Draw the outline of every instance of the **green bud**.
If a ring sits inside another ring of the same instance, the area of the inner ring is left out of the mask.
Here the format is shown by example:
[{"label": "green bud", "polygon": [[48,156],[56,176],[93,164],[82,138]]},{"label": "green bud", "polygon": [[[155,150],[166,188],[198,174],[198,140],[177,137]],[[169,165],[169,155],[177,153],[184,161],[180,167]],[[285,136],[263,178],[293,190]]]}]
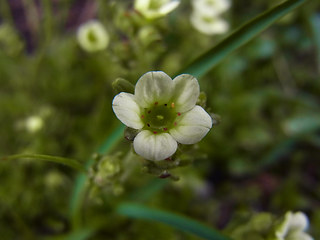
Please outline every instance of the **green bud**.
[{"label": "green bud", "polygon": [[204,108],[206,107],[207,97],[205,92],[200,92],[200,94],[197,100],[197,103],[195,104],[199,105]]},{"label": "green bud", "polygon": [[269,231],[272,225],[273,221],[272,215],[269,213],[262,213],[258,214],[253,217],[252,218],[250,222],[251,222],[251,226],[252,230],[259,232],[261,232],[265,233]]},{"label": "green bud", "polygon": [[103,186],[111,183],[118,174],[120,173],[121,169],[120,162],[119,164],[118,158],[110,156],[105,156],[107,157],[102,158],[98,164],[97,166],[97,170],[94,174],[94,181],[97,185],[102,187]]},{"label": "green bud", "polygon": [[127,80],[126,80],[122,78],[117,78],[114,82],[113,80],[112,86],[115,92],[118,93],[123,92],[134,93],[134,85]]}]

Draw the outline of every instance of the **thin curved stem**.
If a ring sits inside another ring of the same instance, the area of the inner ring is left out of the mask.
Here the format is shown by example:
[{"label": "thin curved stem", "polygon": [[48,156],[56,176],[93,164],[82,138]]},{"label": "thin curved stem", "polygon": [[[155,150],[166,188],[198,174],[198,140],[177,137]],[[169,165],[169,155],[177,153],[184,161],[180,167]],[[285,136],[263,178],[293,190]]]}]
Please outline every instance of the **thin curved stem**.
[{"label": "thin curved stem", "polygon": [[12,155],[0,158],[1,161],[11,160],[20,159],[34,159],[51,162],[62,164],[70,167],[82,172],[86,172],[86,171],[85,167],[76,160],[72,159],[55,156],[39,154],[15,154],[17,155]]}]

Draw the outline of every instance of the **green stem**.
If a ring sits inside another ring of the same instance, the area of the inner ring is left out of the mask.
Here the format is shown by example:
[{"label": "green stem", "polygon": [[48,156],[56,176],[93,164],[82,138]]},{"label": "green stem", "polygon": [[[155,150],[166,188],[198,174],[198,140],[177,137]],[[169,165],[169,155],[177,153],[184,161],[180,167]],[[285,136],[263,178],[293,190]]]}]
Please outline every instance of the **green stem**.
[{"label": "green stem", "polygon": [[23,159],[34,159],[51,162],[62,164],[70,167],[82,172],[86,172],[86,170],[84,166],[77,161],[73,159],[66,158],[54,156],[39,154],[15,154],[17,155],[12,155],[0,158],[0,160],[4,161],[8,160]]}]

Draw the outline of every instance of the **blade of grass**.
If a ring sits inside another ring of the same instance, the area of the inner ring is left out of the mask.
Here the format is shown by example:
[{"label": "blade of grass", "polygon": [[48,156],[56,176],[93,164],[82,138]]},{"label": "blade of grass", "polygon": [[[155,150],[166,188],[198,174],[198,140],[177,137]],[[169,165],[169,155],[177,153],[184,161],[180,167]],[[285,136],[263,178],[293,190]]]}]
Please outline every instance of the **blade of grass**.
[{"label": "blade of grass", "polygon": [[252,39],[258,34],[264,30],[273,23],[294,9],[298,7],[308,0],[289,0],[261,14],[252,20],[242,26],[238,29],[232,33],[211,49],[196,59],[179,73],[188,73],[199,78],[205,74],[213,67],[219,63],[222,59],[235,50]]},{"label": "blade of grass", "polygon": [[17,155],[12,155],[0,158],[0,160],[4,161],[8,160],[23,159],[35,159],[45,161],[62,164],[70,167],[82,172],[86,172],[86,170],[84,166],[77,161],[73,159],[66,158],[54,156],[39,154],[15,154]]},{"label": "blade of grass", "polygon": [[116,210],[119,214],[132,218],[139,219],[150,220],[167,224],[171,226],[181,230],[185,232],[193,234],[204,239],[217,240],[230,240],[230,238],[224,236],[217,231],[210,227],[189,218],[168,212],[150,208],[140,205],[129,203],[121,203]]}]

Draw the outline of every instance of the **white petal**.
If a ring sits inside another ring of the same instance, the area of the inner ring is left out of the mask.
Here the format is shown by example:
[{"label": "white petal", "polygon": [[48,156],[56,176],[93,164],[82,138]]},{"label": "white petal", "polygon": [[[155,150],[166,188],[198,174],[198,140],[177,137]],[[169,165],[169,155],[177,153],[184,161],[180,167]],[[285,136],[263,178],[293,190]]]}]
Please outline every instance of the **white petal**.
[{"label": "white petal", "polygon": [[134,95],[129,93],[122,92],[117,95],[114,98],[112,103],[112,107],[114,112],[119,120],[124,124],[129,127],[136,129],[141,129],[144,125],[144,124],[141,119],[141,111],[139,106],[136,102],[134,98]]},{"label": "white petal", "polygon": [[171,156],[176,152],[177,148],[177,142],[167,133],[155,134],[148,130],[145,130],[141,132],[135,137],[133,144],[135,152],[140,155],[146,159],[154,161],[158,161],[163,160]]},{"label": "white petal", "polygon": [[293,216],[293,213],[290,211],[286,213],[283,220],[276,229],[276,237],[282,239],[284,239],[286,235],[287,235],[290,227],[290,223]]},{"label": "white petal", "polygon": [[196,12],[193,12],[190,17],[191,24],[192,24],[195,29],[204,34],[209,35],[218,34],[222,34],[228,31],[229,27],[229,23],[219,17],[208,17],[200,14]]},{"label": "white petal", "polygon": [[184,144],[193,144],[199,142],[208,132],[212,126],[212,119],[206,111],[201,107],[196,105],[193,109],[185,113],[180,116],[181,117],[180,121],[177,121],[177,126],[169,131],[170,133],[177,142]]},{"label": "white petal", "polygon": [[307,216],[302,212],[297,212],[293,214],[290,221],[290,225],[289,229],[292,230],[298,230],[302,231],[306,229],[307,229],[309,223],[308,220]]},{"label": "white petal", "polygon": [[313,240],[313,238],[309,235],[307,233],[301,232],[297,231],[299,232],[294,232],[288,235],[288,237],[287,235],[285,239],[292,240]]},{"label": "white petal", "polygon": [[172,11],[176,8],[177,8],[180,3],[180,1],[178,0],[172,0],[162,6],[161,7],[159,10],[160,14],[165,15]]},{"label": "white petal", "polygon": [[174,78],[173,83],[174,83],[173,100],[175,104],[177,111],[181,112],[185,112],[193,108],[195,105],[200,93],[200,88],[197,79],[191,75],[187,74],[182,74]]},{"label": "white petal", "polygon": [[168,103],[172,95],[173,86],[173,82],[171,78],[165,73],[161,71],[154,71],[152,72],[148,72],[141,76],[136,85],[135,89],[135,93],[136,99],[140,106],[147,108],[154,104],[156,102],[160,103],[160,104],[164,103]]},{"label": "white petal", "polygon": [[209,0],[211,1],[205,0],[193,0],[192,3],[193,7],[195,12],[197,12],[201,13],[201,15],[212,17],[217,16],[229,9],[231,4],[229,0]]}]

